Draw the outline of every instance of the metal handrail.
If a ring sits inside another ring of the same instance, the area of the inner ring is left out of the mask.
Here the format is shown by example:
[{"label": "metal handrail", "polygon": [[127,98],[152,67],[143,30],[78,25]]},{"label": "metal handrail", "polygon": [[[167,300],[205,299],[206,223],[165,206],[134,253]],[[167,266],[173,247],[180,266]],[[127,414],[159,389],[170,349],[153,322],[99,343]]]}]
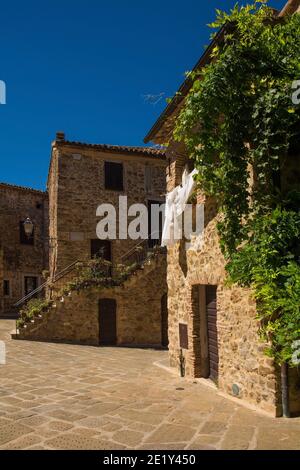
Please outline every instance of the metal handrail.
[{"label": "metal handrail", "polygon": [[37,288],[32,291],[21,299],[16,303],[15,302],[14,307],[18,307],[39,293],[45,288],[50,285],[51,285],[59,280],[65,276],[65,275],[70,273],[76,266],[80,261],[81,260],[77,260],[71,264],[55,275],[54,279],[50,280],[48,280]]},{"label": "metal handrail", "polygon": [[[72,263],[57,274],[55,275],[54,279],[48,280],[37,288],[25,296],[16,303],[15,302],[14,307],[18,307],[39,293],[48,286],[53,284],[64,277],[65,275],[70,273],[74,269],[78,263],[81,263],[81,260],[77,260]],[[120,264],[124,264],[122,262],[130,259],[130,256],[135,255],[137,252],[138,247],[143,245],[151,240],[153,236],[159,232],[156,231],[151,233],[147,239],[142,240],[138,243],[121,257],[121,261]],[[148,256],[141,257],[140,256],[139,262],[143,262]],[[148,246],[146,247],[149,251],[152,248]],[[144,254],[147,252],[144,250]],[[109,268],[112,269],[113,267]]]}]

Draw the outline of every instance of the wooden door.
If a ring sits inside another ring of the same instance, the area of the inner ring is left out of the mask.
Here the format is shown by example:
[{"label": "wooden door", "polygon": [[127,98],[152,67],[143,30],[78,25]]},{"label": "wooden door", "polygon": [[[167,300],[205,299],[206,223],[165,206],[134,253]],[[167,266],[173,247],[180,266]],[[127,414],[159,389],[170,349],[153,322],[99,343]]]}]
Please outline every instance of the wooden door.
[{"label": "wooden door", "polygon": [[112,346],[117,344],[117,320],[116,316],[117,310],[117,305],[116,300],[112,299],[101,299],[99,302],[99,344],[105,346]]},{"label": "wooden door", "polygon": [[209,368],[210,372],[209,376],[212,380],[216,381],[218,380],[219,364],[218,340],[217,323],[217,287],[208,285],[206,287],[206,309],[207,319],[208,341],[208,346]]}]

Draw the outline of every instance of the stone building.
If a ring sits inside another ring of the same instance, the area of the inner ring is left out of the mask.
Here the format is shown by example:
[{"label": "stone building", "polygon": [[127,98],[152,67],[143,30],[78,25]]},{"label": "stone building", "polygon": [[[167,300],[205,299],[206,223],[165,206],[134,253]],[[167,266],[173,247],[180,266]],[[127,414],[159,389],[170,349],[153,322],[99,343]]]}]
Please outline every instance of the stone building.
[{"label": "stone building", "polygon": [[[0,306],[0,315],[9,315],[15,312],[14,303],[40,285],[43,280],[42,276],[43,270],[48,269],[48,196],[46,192],[0,183]],[[24,228],[24,222],[29,217],[34,224],[34,231],[30,237],[26,236]]]},{"label": "stone building", "polygon": [[127,238],[121,239],[117,230],[117,239],[108,242],[97,239],[96,228],[100,218],[96,216],[97,207],[102,203],[111,204],[116,208],[117,222],[119,218],[119,196],[127,196],[127,207],[140,202],[150,207],[153,203],[160,204],[164,203],[166,186],[165,177],[166,160],[163,151],[152,148],[96,145],[65,141],[63,134],[58,134],[56,141],[52,144],[52,156],[50,166],[48,182],[50,221],[50,240],[52,241],[50,251],[50,271],[53,276],[75,261],[91,259],[102,247],[107,259],[115,264],[122,261],[123,256],[140,241]]},{"label": "stone building", "polygon": [[[183,240],[168,248],[167,267],[169,326],[169,348],[170,364],[188,377],[203,378],[215,383],[221,391],[239,398],[274,415],[281,415],[281,395],[280,374],[272,359],[264,356],[265,345],[259,340],[256,304],[250,290],[238,287],[225,287],[225,261],[220,249],[216,225],[219,217],[213,199],[205,197],[200,188],[197,193],[197,204],[204,204],[205,221],[204,243],[200,246],[196,237],[187,251]],[[167,180],[167,192],[171,192],[176,186],[181,185],[183,170],[191,164],[183,144],[172,141],[172,134],[175,121],[192,84],[188,77],[145,138],[146,143],[151,141],[158,144],[170,141],[166,154],[168,163]],[[290,159],[281,176],[281,186],[300,186],[299,155],[290,155]],[[300,412],[300,377],[295,368],[290,373],[290,389],[291,413]],[[222,37],[225,30],[221,30],[195,66],[195,70],[199,70],[209,62],[212,49]],[[294,3],[293,13],[299,8],[300,1]]]},{"label": "stone building", "polygon": [[[148,228],[148,240],[133,240],[128,237],[122,239],[117,230],[117,238],[112,240],[101,240],[97,237],[96,228],[100,219],[96,214],[99,204],[111,204],[116,210],[117,220],[124,219],[126,208],[119,211],[119,196],[127,196],[127,208],[135,204],[144,204],[147,208],[164,203],[166,187],[165,174],[167,164],[164,152],[155,148],[96,145],[66,141],[63,133],[58,133],[56,139],[53,143],[48,182],[49,206],[50,273],[48,294],[53,302],[40,318],[36,318],[19,329],[18,338],[49,341],[63,341],[96,345],[167,346],[167,313],[166,256],[154,247],[159,244],[159,232],[156,239],[152,239],[151,219]],[[137,249],[140,254],[140,248],[145,255],[141,264],[122,285],[104,289],[96,288],[84,289],[74,295],[67,295],[62,298],[60,293],[71,279],[78,276],[77,262],[84,263],[99,255],[115,266],[119,264],[127,265],[134,256]],[[132,220],[129,216],[126,225]]]}]

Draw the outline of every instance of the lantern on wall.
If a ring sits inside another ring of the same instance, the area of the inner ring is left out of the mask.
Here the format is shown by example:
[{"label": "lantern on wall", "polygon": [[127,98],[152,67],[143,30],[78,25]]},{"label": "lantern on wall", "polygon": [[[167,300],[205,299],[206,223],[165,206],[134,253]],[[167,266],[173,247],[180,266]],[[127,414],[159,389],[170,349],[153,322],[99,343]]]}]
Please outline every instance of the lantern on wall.
[{"label": "lantern on wall", "polygon": [[28,216],[23,223],[24,229],[25,234],[27,238],[31,238],[33,234],[34,226],[34,225],[30,218]]}]

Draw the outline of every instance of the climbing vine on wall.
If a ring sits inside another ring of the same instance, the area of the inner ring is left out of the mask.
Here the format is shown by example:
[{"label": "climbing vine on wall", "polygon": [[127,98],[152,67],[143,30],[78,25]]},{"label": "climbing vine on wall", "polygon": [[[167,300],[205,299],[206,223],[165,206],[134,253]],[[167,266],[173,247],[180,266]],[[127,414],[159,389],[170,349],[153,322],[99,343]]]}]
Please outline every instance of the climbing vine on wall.
[{"label": "climbing vine on wall", "polygon": [[175,139],[185,142],[189,154],[199,172],[197,178],[202,189],[209,195],[216,197],[222,215],[218,225],[221,247],[227,262],[229,281],[240,285],[253,287],[256,296],[263,338],[269,340],[270,346],[267,353],[274,357],[278,363],[291,362],[293,351],[293,341],[300,339],[300,253],[299,248],[300,226],[300,193],[296,187],[290,194],[283,194],[279,180],[280,170],[285,166],[291,152],[299,140],[300,110],[292,103],[292,82],[300,79],[300,14],[282,18],[276,18],[272,9],[268,7],[267,2],[261,0],[244,7],[237,6],[228,14],[217,10],[217,20],[211,26],[225,31],[224,38],[216,42],[212,52],[212,61],[199,72],[190,72],[193,86],[178,117],[174,134]]}]

